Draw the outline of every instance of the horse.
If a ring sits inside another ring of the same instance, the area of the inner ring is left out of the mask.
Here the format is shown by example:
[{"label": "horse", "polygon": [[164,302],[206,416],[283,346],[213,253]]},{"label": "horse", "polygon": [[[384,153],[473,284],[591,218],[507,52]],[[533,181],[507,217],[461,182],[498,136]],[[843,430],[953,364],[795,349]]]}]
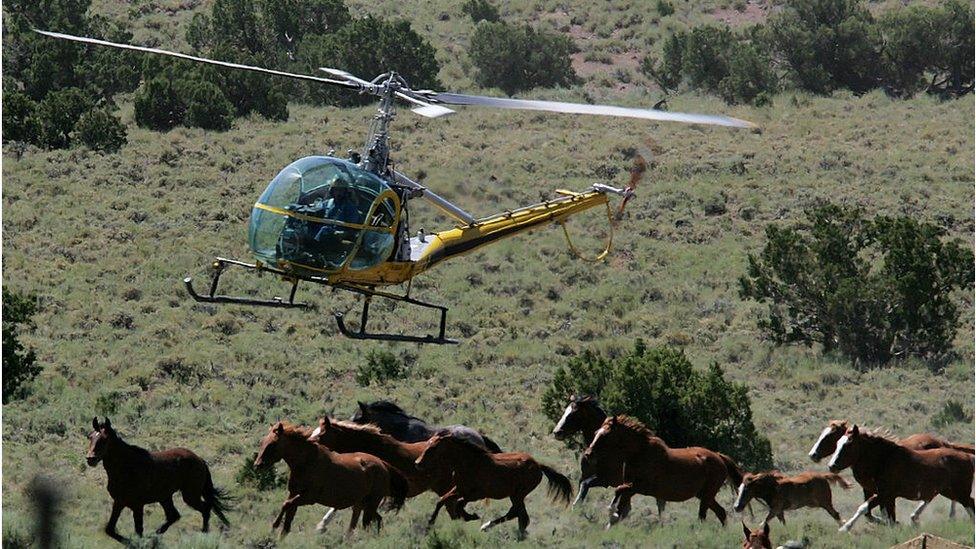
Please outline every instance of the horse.
[{"label": "horse", "polygon": [[[453,473],[455,486],[439,499],[428,522],[429,527],[433,525],[442,506],[453,503],[462,512],[467,502],[485,499],[510,499],[511,507],[505,515],[485,522],[481,527],[482,532],[513,518],[518,518],[518,537],[523,540],[530,520],[524,504],[524,498],[539,485],[544,474],[548,482],[549,494],[554,502],[561,501],[568,506],[573,492],[569,479],[554,469],[538,462],[526,453],[492,453],[468,440],[449,433],[432,436],[421,455],[415,462],[420,471],[448,470]],[[477,514],[465,515],[465,520],[478,520]]]},{"label": "horse", "polygon": [[699,519],[704,520],[710,508],[724,526],[727,512],[714,499],[723,484],[738,485],[742,478],[741,470],[729,456],[701,447],[670,448],[639,421],[626,415],[609,416],[597,431],[592,442],[583,455],[597,463],[607,460],[621,460],[626,463],[623,483],[615,489],[615,495],[610,505],[608,528],[629,514],[631,497],[636,494],[648,495],[669,501],[685,501],[695,496],[700,500]]},{"label": "horse", "polygon": [[[606,419],[607,415],[593,396],[573,396],[560,419],[555,426],[551,434],[558,440],[564,440],[576,434],[581,433],[585,449],[592,441],[596,432]],[[581,472],[578,494],[572,505],[575,505],[584,500],[591,487],[615,487],[623,483],[623,461],[606,460],[598,466],[588,461],[584,454],[581,458],[580,466]],[[658,514],[663,515],[666,502],[662,499],[656,499]]]},{"label": "horse", "polygon": [[444,427],[429,426],[425,421],[408,414],[396,404],[389,401],[382,400],[369,403],[357,402],[358,408],[351,418],[352,422],[359,424],[374,424],[382,431],[403,442],[422,442],[426,441],[439,432],[446,431],[465,439],[494,453],[498,453],[502,451],[496,443],[475,429],[462,425],[452,425]]},{"label": "horse", "polygon": [[830,483],[835,483],[848,490],[851,485],[841,476],[833,473],[805,472],[792,476],[787,476],[775,471],[754,474],[750,473],[744,474],[733,509],[740,513],[751,499],[757,498],[765,502],[769,509],[764,523],[775,517],[785,524],[784,511],[808,507],[824,509],[836,522],[841,523],[841,517],[832,504],[832,496]]},{"label": "horse", "polygon": [[[836,449],[837,443],[848,429],[849,425],[846,420],[831,420],[822,432],[809,453],[809,457],[815,462],[832,455]],[[974,446],[954,443],[933,435],[925,433],[911,435],[897,441],[900,445],[917,450],[940,448],[951,448],[972,454],[974,453]],[[861,485],[865,501],[875,492],[873,478],[877,471],[869,469],[869,463],[863,462],[852,467],[852,472],[856,481]],[[949,518],[955,517],[955,502],[950,502]],[[870,512],[864,517],[872,522],[879,522]]]},{"label": "horse", "polygon": [[880,506],[886,513],[891,523],[895,523],[895,501],[898,497],[922,502],[911,515],[912,522],[916,523],[920,513],[937,494],[963,504],[970,516],[974,516],[974,500],[971,493],[974,476],[974,455],[950,448],[940,448],[925,450],[915,450],[901,445],[895,440],[867,431],[861,431],[856,424],[849,428],[837,443],[837,447],[828,464],[829,471],[836,473],[856,464],[866,465],[868,470],[874,471],[874,494],[867,498],[848,522],[841,526],[840,531],[849,531],[858,519],[876,506]]},{"label": "horse", "polygon": [[225,525],[230,525],[224,513],[230,510],[227,494],[214,486],[210,471],[205,461],[188,449],[176,448],[153,452],[127,443],[118,435],[107,416],[101,425],[96,417],[92,421],[92,431],[88,436],[89,446],[86,458],[88,466],[93,467],[102,462],[108,478],[107,489],[113,500],[111,515],[103,531],[117,542],[128,543],[127,539],[116,532],[116,525],[123,509],[128,508],[132,511],[135,534],[143,536],[143,513],[145,504],[160,503],[165,513],[165,521],[155,532],[161,535],[181,517],[173,503],[172,495],[179,490],[185,503],[202,514],[202,532],[208,532],[211,512]]},{"label": "horse", "polygon": [[[332,451],[341,453],[362,452],[374,455],[387,462],[403,474],[407,481],[408,487],[406,497],[410,498],[429,490],[441,497],[455,485],[450,470],[420,471],[415,463],[427,445],[427,441],[411,443],[402,442],[382,432],[375,425],[362,425],[350,422],[334,420],[324,417],[319,420],[319,424],[309,437],[310,441],[326,446]],[[335,508],[328,510],[317,526],[317,530],[321,532],[334,515]],[[447,509],[452,518],[456,518],[458,514],[453,506]]]},{"label": "horse", "polygon": [[289,467],[288,495],[272,525],[273,530],[282,525],[281,538],[290,532],[292,520],[299,506],[320,503],[336,509],[352,508],[352,516],[346,535],[351,535],[362,512],[362,528],[375,524],[378,531],[383,523],[377,509],[383,500],[388,499],[393,510],[401,509],[408,490],[407,481],[399,471],[376,456],[359,452],[343,454],[336,453],[321,445],[308,440],[310,429],[279,421],[272,425],[261,443],[259,451],[254,462],[255,466],[272,465],[283,459]]},{"label": "horse", "polygon": [[768,523],[764,521],[762,525],[762,530],[758,529],[750,530],[743,521],[742,523],[744,536],[744,540],[742,546],[743,549],[772,549],[772,545],[769,537],[770,529]]}]

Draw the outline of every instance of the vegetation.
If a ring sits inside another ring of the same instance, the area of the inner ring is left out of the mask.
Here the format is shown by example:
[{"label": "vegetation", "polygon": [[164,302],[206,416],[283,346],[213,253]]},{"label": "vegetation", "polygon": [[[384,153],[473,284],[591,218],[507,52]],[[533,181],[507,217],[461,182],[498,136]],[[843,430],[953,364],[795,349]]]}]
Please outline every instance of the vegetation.
[{"label": "vegetation", "polygon": [[461,7],[462,13],[468,15],[475,24],[481,21],[496,22],[500,20],[500,15],[498,9],[488,0],[466,0]]},{"label": "vegetation", "polygon": [[31,325],[31,319],[37,309],[34,297],[9,291],[5,288],[2,293],[3,318],[2,323],[2,339],[3,343],[2,360],[2,400],[3,404],[24,396],[27,391],[27,385],[41,372],[41,365],[36,363],[36,353],[31,349],[26,349],[19,339],[19,330]]},{"label": "vegetation", "polygon": [[570,55],[576,50],[571,40],[565,36],[534,28],[528,25],[514,25],[503,22],[483,22],[478,24],[472,37],[469,54],[474,65],[478,71],[476,80],[479,85],[499,88],[509,95],[536,87],[567,86],[577,78],[571,64]]},{"label": "vegetation", "polygon": [[740,280],[742,296],[770,304],[768,317],[760,321],[760,328],[777,343],[820,343],[826,353],[836,349],[861,366],[885,364],[896,358],[913,356],[928,360],[939,360],[948,353],[961,322],[952,296],[956,289],[973,289],[973,252],[958,241],[943,242],[946,230],[932,224],[919,222],[908,216],[891,217],[880,215],[868,221],[859,210],[827,205],[808,209],[805,222],[785,229],[771,224],[766,229],[767,242],[761,254],[749,256],[748,274]]},{"label": "vegetation", "polygon": [[81,116],[75,126],[78,139],[92,150],[107,152],[117,152],[126,142],[126,131],[125,127],[119,118],[105,110],[100,109],[87,112]]},{"label": "vegetation", "polygon": [[[579,456],[548,434],[554,426],[537,405],[559,367],[588,348],[605,357],[643,337],[650,348],[677,345],[701,371],[718,362],[727,381],[748,386],[754,425],[772,445],[774,466],[787,473],[817,468],[805,454],[828,420],[841,416],[902,435],[928,431],[959,442],[972,438],[973,299],[955,292],[961,323],[944,369],[919,368],[917,358],[895,359],[888,368],[852,371],[844,357],[799,345],[774,345],[756,326],[767,307],[738,295],[749,253],[761,253],[766,223],[788,226],[801,220],[804,209],[826,200],[863,208],[865,217],[907,215],[945,227],[948,239],[973,240],[973,98],[947,99],[922,93],[897,101],[878,89],[858,96],[841,89],[826,97],[782,88],[763,109],[725,105],[718,96],[688,92],[685,84],[667,98],[673,111],[727,114],[760,123],[763,134],[635,121],[467,109],[438,120],[418,119],[404,109],[392,125],[396,165],[477,216],[532,203],[556,188],[585,189],[596,180],[625,186],[632,150],[653,134],[654,163],[614,235],[614,254],[596,266],[572,259],[559,228],[541,228],[437,267],[415,281],[410,295],[449,306],[448,335],[462,339],[459,347],[380,345],[340,338],[330,312],[351,310],[350,296],[300,287],[297,298],[319,304],[315,312],[197,304],[180,292],[180,278],[187,274],[204,284],[213,255],[248,259],[245,224],[256,197],[279,170],[297,157],[359,147],[375,109],[319,106],[291,100],[286,125],[252,113],[220,133],[180,125],[163,134],[135,125],[133,94],[117,94],[114,112],[128,127],[128,142],[117,154],[3,145],[3,277],[43,303],[21,340],[43,368],[25,396],[3,408],[3,539],[29,541],[34,519],[24,488],[35,474],[52,475],[77,505],[65,505],[59,517],[63,545],[82,548],[105,547],[104,524],[110,508],[103,469],[84,467],[85,435],[96,410],[117,409],[111,418],[127,440],[152,449],[184,445],[208,460],[216,483],[240,498],[230,529],[201,534],[199,519],[176,497],[183,519],[160,538],[147,536],[145,543],[177,547],[523,547],[728,547],[741,545],[741,528],[697,520],[697,504],[673,503],[659,519],[652,498],[637,497],[631,519],[605,531],[607,489],[595,489],[578,509],[549,506],[541,491],[529,497],[529,539],[517,545],[512,526],[479,533],[477,524],[441,520],[430,532],[423,528],[437,498],[425,493],[385,520],[382,531],[345,538],[346,510],[320,535],[313,533],[323,508],[299,510],[292,535],[276,541],[269,525],[284,499],[284,488],[262,490],[234,478],[277,418],[311,424],[324,413],[347,419],[359,400],[392,399],[417,416],[441,426],[459,422],[481,429],[503,448],[528,452],[578,481]],[[658,19],[653,3],[615,1],[597,11],[589,1],[505,3],[505,19],[574,37],[577,67],[586,54],[600,54],[615,64],[588,63],[573,87],[519,92],[535,98],[648,106],[661,97],[635,69],[633,86],[605,76],[661,46],[672,32],[741,15],[730,5],[703,0],[672,2],[676,13]],[[914,506],[902,500],[896,527],[863,524],[844,535],[824,512],[799,512],[772,526],[774,543],[807,536],[822,547],[886,548],[926,532],[972,545],[973,523],[947,517],[948,501],[937,497],[914,528],[906,518]],[[467,49],[474,25],[451,0],[383,2],[348,1],[352,14],[405,20],[433,46],[445,89],[478,93]],[[214,2],[100,0],[91,10],[117,21],[140,43],[193,52],[184,35],[197,13],[209,17]],[[408,377],[361,387],[355,377],[369,350],[414,353]],[[436,329],[436,317],[373,304],[370,328],[416,334]],[[587,250],[601,250],[607,216],[595,211],[568,223],[575,242]],[[282,295],[288,284],[227,273],[228,289],[257,296]],[[410,220],[428,231],[453,227],[451,220],[414,200]],[[932,420],[950,399],[962,403],[967,420],[934,427]],[[860,504],[860,490],[834,491],[834,503],[846,519]],[[484,517],[504,514],[508,502],[475,502],[468,508]],[[163,522],[159,506],[148,506],[146,530]],[[733,498],[723,489],[718,501],[728,509]],[[889,4],[871,4],[879,20]],[[302,91],[281,83],[289,97]],[[119,530],[130,537],[130,519]]]},{"label": "vegetation", "polygon": [[625,413],[639,419],[672,447],[704,446],[730,455],[741,465],[752,470],[765,470],[773,466],[770,442],[755,429],[747,388],[743,385],[727,381],[720,367],[715,363],[705,372],[697,371],[682,351],[665,346],[648,349],[643,341],[638,340],[631,352],[611,357],[600,356],[588,351],[573,359],[556,371],[552,383],[542,396],[543,411],[553,422],[558,421],[571,394],[597,396],[608,413]]}]

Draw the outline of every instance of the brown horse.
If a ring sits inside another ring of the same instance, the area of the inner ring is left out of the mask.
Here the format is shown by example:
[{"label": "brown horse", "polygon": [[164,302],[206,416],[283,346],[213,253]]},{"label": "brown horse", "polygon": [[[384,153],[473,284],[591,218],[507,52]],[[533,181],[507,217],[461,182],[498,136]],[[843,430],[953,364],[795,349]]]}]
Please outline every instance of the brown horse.
[{"label": "brown horse", "polygon": [[741,470],[729,457],[702,447],[672,449],[637,420],[625,415],[607,417],[584,454],[591,460],[598,463],[608,459],[619,459],[626,463],[625,482],[616,488],[610,511],[609,527],[626,517],[630,510],[630,501],[634,494],[648,495],[669,501],[685,501],[695,496],[700,500],[699,517],[703,521],[709,508],[725,525],[726,513],[714,498],[725,482],[741,482]]},{"label": "brown horse", "polygon": [[202,531],[208,531],[211,510],[225,525],[229,524],[224,512],[229,510],[226,493],[214,486],[207,463],[188,449],[176,448],[153,452],[129,444],[120,438],[107,417],[101,425],[95,417],[92,421],[93,431],[88,435],[89,447],[86,458],[89,466],[94,467],[101,461],[107,474],[108,480],[107,488],[113,500],[111,515],[104,529],[105,533],[119,542],[126,543],[127,539],[116,533],[117,522],[123,509],[128,507],[133,514],[134,530],[139,537],[143,535],[143,509],[146,504],[159,503],[165,511],[165,521],[155,532],[160,535],[181,517],[172,500],[173,493],[180,491],[185,504],[201,513],[203,521]]},{"label": "brown horse", "polygon": [[[607,415],[593,396],[577,397],[573,396],[560,419],[555,426],[551,434],[558,440],[564,440],[578,433],[582,435],[584,448],[591,444],[596,432],[606,419]],[[584,500],[591,487],[616,487],[623,483],[623,474],[624,462],[615,460],[607,459],[598,465],[590,462],[585,455],[581,457],[580,467],[581,473],[578,494],[573,506]],[[666,503],[664,499],[656,499],[659,514],[663,514]]]},{"label": "brown horse", "polygon": [[283,523],[280,536],[286,536],[298,507],[320,503],[338,509],[352,507],[352,517],[347,534],[353,531],[362,512],[364,528],[374,523],[380,528],[382,520],[377,510],[381,502],[388,497],[394,510],[402,507],[408,490],[407,481],[400,472],[379,458],[365,453],[338,454],[319,444],[307,440],[311,433],[311,429],[280,422],[270,426],[269,433],[263,438],[254,466],[271,465],[283,459],[290,469],[288,488],[289,494],[272,525],[275,530]]},{"label": "brown horse", "polygon": [[768,522],[763,522],[761,531],[760,529],[750,530],[743,521],[742,526],[743,526],[744,540],[742,546],[743,549],[772,549],[772,545],[769,536],[770,530]]},{"label": "brown horse", "polygon": [[[311,433],[309,440],[323,445],[335,452],[343,453],[356,452],[363,452],[374,455],[390,464],[404,475],[408,484],[408,488],[406,497],[410,498],[429,490],[441,496],[448,492],[454,485],[453,476],[450,470],[432,470],[420,471],[415,463],[427,446],[427,441],[408,443],[402,442],[380,431],[377,427],[370,424],[365,425],[325,418],[319,420],[319,426]],[[330,508],[317,526],[317,530],[322,531],[333,515],[335,510]],[[459,514],[451,505],[447,510],[452,518],[456,518]]]},{"label": "brown horse", "polygon": [[[454,474],[455,486],[438,500],[428,524],[432,526],[442,505],[454,503],[462,513],[466,503],[483,499],[510,499],[511,507],[505,515],[484,523],[481,527],[482,531],[514,518],[518,518],[518,537],[523,538],[530,520],[523,499],[540,484],[543,474],[548,479],[550,496],[555,500],[568,504],[573,493],[569,479],[550,467],[539,463],[526,453],[492,453],[463,439],[450,434],[432,436],[423,453],[415,462],[419,470],[449,470]],[[464,520],[478,520],[478,515],[466,515]]]},{"label": "brown horse", "polygon": [[[849,427],[847,420],[831,420],[822,432],[809,453],[810,457],[815,463],[830,456],[835,452],[837,443],[846,432]],[[927,433],[922,433],[909,436],[896,441],[903,446],[917,450],[941,448],[951,448],[972,454],[974,453],[974,446],[954,443]],[[875,493],[874,484],[874,477],[877,473],[868,462],[859,462],[852,467],[852,472],[855,479],[861,486],[866,500]],[[955,502],[950,502],[950,519],[955,515]],[[870,512],[864,517],[873,522],[879,522]]]},{"label": "brown horse", "polygon": [[831,517],[840,523],[841,517],[832,504],[832,496],[830,483],[835,483],[847,490],[851,486],[839,475],[833,473],[805,472],[792,476],[787,476],[775,471],[754,474],[748,473],[744,475],[733,509],[740,513],[751,499],[757,498],[765,502],[769,509],[764,523],[776,517],[785,524],[784,511],[808,507],[824,509]]},{"label": "brown horse", "polygon": [[922,502],[912,515],[913,522],[917,520],[918,514],[937,495],[942,495],[963,505],[972,517],[974,513],[974,502],[971,492],[974,476],[974,455],[950,448],[940,448],[925,450],[914,450],[901,445],[897,441],[866,431],[862,431],[854,424],[840,439],[828,465],[829,470],[835,473],[859,463],[867,463],[870,469],[877,472],[874,478],[875,493],[860,506],[854,516],[841,527],[841,531],[848,531],[859,518],[878,505],[884,510],[893,524],[896,520],[895,513],[895,501],[898,497]]}]

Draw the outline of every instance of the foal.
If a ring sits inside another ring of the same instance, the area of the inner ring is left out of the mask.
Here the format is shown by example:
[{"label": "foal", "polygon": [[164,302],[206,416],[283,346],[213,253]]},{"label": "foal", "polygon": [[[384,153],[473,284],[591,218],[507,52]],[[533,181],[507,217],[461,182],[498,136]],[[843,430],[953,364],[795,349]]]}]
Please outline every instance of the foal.
[{"label": "foal", "polygon": [[619,459],[626,463],[624,483],[616,488],[610,511],[609,527],[626,517],[630,510],[630,501],[634,494],[650,495],[668,501],[685,501],[695,496],[700,500],[699,519],[704,520],[710,508],[724,526],[727,512],[715,500],[716,493],[729,478],[740,479],[738,466],[728,457],[705,448],[695,447],[671,449],[637,420],[630,417],[622,415],[607,417],[584,454],[590,459],[599,462],[609,459]]},{"label": "foal", "polygon": [[105,533],[119,542],[126,543],[127,539],[117,533],[116,526],[122,510],[127,507],[132,511],[135,533],[140,537],[143,533],[143,509],[146,504],[159,503],[165,511],[165,521],[155,532],[160,535],[181,517],[172,500],[173,493],[180,491],[185,504],[201,513],[203,520],[202,531],[208,532],[211,510],[223,524],[229,524],[224,512],[229,510],[226,493],[214,487],[209,469],[205,461],[186,448],[176,448],[153,452],[128,444],[120,438],[106,416],[103,424],[93,417],[86,461],[93,468],[101,461],[108,476],[107,488],[113,500],[111,515],[104,529]]},{"label": "foal", "polygon": [[[831,420],[822,432],[809,453],[809,457],[815,462],[831,456],[835,451],[838,442],[850,426],[846,420]],[[908,436],[897,441],[900,445],[916,450],[943,448],[951,448],[968,453],[974,454],[974,446],[954,443],[930,434],[923,433]],[[878,473],[871,468],[872,463],[860,462],[852,466],[852,472],[855,479],[861,486],[866,500],[875,493],[874,482],[874,476]],[[955,502],[950,502],[949,518],[955,517]],[[872,522],[878,521],[869,511],[865,517]]]},{"label": "foal", "polygon": [[912,522],[917,521],[918,515],[935,496],[940,494],[963,505],[972,517],[974,513],[974,500],[971,494],[974,475],[974,455],[953,449],[943,448],[917,451],[899,444],[895,441],[867,431],[862,432],[855,424],[840,439],[828,465],[831,472],[838,472],[859,463],[870,465],[870,469],[877,472],[874,481],[875,494],[867,498],[850,520],[841,527],[840,531],[848,531],[859,518],[878,505],[885,511],[891,522],[895,522],[895,501],[898,497],[922,502],[912,514]]},{"label": "foal", "polygon": [[807,472],[792,476],[786,476],[776,471],[753,474],[749,473],[744,475],[734,506],[734,511],[741,512],[752,498],[762,499],[770,509],[764,521],[766,523],[774,517],[778,517],[781,522],[785,524],[784,511],[799,509],[805,507],[822,508],[839,523],[842,518],[833,506],[830,483],[835,483],[846,489],[851,487],[841,476],[833,473]]},{"label": "foal", "polygon": [[742,546],[743,549],[772,549],[771,541],[769,537],[770,529],[768,523],[764,521],[762,526],[762,530],[759,529],[751,530],[742,522],[744,536],[744,540]]},{"label": "foal", "polygon": [[[573,396],[560,419],[555,426],[551,434],[558,440],[564,440],[578,433],[582,435],[584,448],[590,445],[597,431],[603,423],[607,415],[593,396],[577,397]],[[598,464],[592,463],[583,455],[580,464],[581,474],[578,494],[573,505],[583,501],[591,487],[616,487],[623,483],[623,461],[607,459]],[[666,503],[664,499],[656,499],[659,515],[663,513]]]},{"label": "foal", "polygon": [[381,502],[389,496],[393,509],[402,508],[408,489],[407,482],[401,473],[381,459],[366,453],[338,454],[319,444],[309,441],[310,430],[278,421],[273,425],[262,441],[254,466],[271,465],[283,459],[289,467],[288,496],[272,525],[275,530],[284,522],[280,536],[284,537],[290,530],[292,521],[299,506],[319,503],[338,509],[352,507],[352,518],[346,534],[352,534],[361,512],[363,516],[362,524],[364,528],[375,522],[378,530],[382,521],[377,509]]},{"label": "foal", "polygon": [[416,461],[417,468],[422,471],[439,469],[452,471],[456,485],[439,499],[427,524],[433,525],[442,505],[455,503],[466,520],[478,520],[478,515],[469,515],[463,510],[466,503],[483,499],[510,499],[512,506],[506,514],[482,524],[482,531],[514,518],[518,518],[518,535],[520,539],[524,538],[530,520],[523,499],[540,484],[543,474],[547,478],[551,499],[568,504],[573,493],[569,479],[548,466],[539,463],[526,453],[491,453],[484,449],[454,435],[447,434],[431,437],[423,453]]}]

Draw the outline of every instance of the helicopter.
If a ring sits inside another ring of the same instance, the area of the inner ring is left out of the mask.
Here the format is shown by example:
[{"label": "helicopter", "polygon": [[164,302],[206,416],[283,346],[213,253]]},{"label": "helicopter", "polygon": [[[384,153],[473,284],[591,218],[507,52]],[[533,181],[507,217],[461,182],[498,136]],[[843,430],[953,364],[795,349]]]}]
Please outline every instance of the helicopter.
[{"label": "helicopter", "polygon": [[[355,339],[440,344],[455,344],[457,340],[446,337],[447,306],[422,301],[411,296],[411,279],[438,264],[509,237],[550,224],[565,226],[566,219],[595,207],[606,206],[610,228],[606,249],[592,260],[602,260],[610,251],[615,216],[610,205],[609,195],[621,197],[617,218],[631,199],[648,163],[638,154],[629,184],[622,189],[597,182],[581,192],[556,189],[557,198],[479,218],[396,170],[390,157],[389,131],[396,114],[397,101],[408,103],[414,113],[427,118],[438,118],[456,113],[448,106],[471,106],[619,117],[754,129],[754,123],[726,116],[680,113],[651,109],[471,95],[412,89],[407,81],[392,70],[367,81],[338,68],[320,67],[327,77],[307,75],[199,57],[166,50],[34,29],[38,33],[52,38],[168,56],[201,63],[326,84],[377,97],[379,102],[362,153],[350,151],[348,159],[327,155],[302,157],[279,171],[256,201],[250,216],[248,239],[254,262],[218,257],[211,262],[208,292],[198,294],[189,275],[182,281],[192,299],[201,302],[288,308],[311,308],[313,304],[294,301],[300,281],[363,295],[358,329],[346,325],[343,313],[334,313],[340,334]],[[370,304],[374,297],[439,311],[438,334],[420,335],[374,332],[367,330]],[[288,298],[259,299],[217,293],[222,273],[232,267],[276,275],[291,285]],[[454,220],[456,226],[427,235],[421,230],[411,237],[409,201],[420,197]],[[407,284],[404,293],[394,293],[380,288]],[[571,252],[582,257],[573,246],[566,231]]]}]

